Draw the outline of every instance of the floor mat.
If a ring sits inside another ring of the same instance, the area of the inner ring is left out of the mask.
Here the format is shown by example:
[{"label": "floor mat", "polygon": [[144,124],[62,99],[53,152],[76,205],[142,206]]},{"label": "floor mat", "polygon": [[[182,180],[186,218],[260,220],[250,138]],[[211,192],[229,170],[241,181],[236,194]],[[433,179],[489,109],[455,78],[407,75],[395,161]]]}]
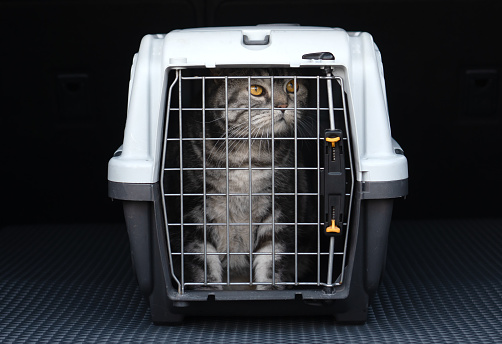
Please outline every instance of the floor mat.
[{"label": "floor mat", "polygon": [[186,318],[182,325],[169,327],[152,325],[149,316],[149,310],[138,289],[132,272],[126,231],[123,225],[73,225],[11,226],[0,229],[0,343],[159,343],[211,343],[215,342],[236,343],[328,342],[335,343],[494,343],[502,339],[502,220],[486,220],[402,221],[393,222],[390,235],[386,275],[371,307],[367,324],[355,326],[339,326],[334,324],[332,318],[316,317],[246,318],[198,317]]}]

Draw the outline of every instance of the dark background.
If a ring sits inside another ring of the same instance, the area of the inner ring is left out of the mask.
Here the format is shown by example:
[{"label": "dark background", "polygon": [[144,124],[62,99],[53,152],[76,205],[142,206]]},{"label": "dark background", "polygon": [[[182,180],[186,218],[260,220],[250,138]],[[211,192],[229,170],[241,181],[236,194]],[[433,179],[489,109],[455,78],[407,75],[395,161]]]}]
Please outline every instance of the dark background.
[{"label": "dark background", "polygon": [[107,195],[107,162],[121,142],[125,123],[129,73],[133,55],[138,49],[141,38],[147,33],[166,33],[173,29],[202,26],[249,25],[281,22],[334,27],[371,33],[382,52],[393,136],[403,146],[409,163],[410,187],[408,199],[396,202],[394,217],[405,219],[492,217],[499,215],[497,197],[502,190],[499,180],[502,168],[497,158],[501,145],[501,87],[502,1],[464,0],[365,0],[299,1],[291,0],[215,1],[136,0],[64,1],[0,1],[0,103],[1,191],[3,202],[0,225],[27,223],[119,222],[123,220],[120,202],[112,202]]}]

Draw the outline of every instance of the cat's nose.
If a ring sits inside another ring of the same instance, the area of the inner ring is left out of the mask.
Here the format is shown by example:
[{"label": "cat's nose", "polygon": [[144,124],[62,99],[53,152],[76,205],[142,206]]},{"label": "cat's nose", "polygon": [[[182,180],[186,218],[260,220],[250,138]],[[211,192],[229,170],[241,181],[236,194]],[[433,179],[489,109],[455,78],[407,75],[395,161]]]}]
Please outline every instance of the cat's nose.
[{"label": "cat's nose", "polygon": [[277,106],[276,107],[276,108],[280,108],[283,113],[286,111],[282,109],[288,108],[287,107],[287,104],[281,104]]}]

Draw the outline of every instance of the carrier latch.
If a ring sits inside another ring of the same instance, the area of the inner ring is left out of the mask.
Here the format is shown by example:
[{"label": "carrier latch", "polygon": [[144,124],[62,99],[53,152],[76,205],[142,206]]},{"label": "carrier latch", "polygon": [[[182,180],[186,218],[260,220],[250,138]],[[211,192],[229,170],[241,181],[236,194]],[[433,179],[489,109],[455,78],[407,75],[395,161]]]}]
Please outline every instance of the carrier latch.
[{"label": "carrier latch", "polygon": [[342,234],[343,228],[345,208],[346,180],[343,133],[341,129],[325,130],[324,157],[324,210],[325,232],[326,236],[336,236]]},{"label": "carrier latch", "polygon": [[335,233],[339,234],[341,231],[341,229],[335,225],[335,219],[332,219],[331,222],[331,226],[327,227],[326,230],[327,233]]},{"label": "carrier latch", "polygon": [[339,141],[340,141],[340,137],[326,137],[326,141],[331,143],[333,149],[335,147],[335,143]]}]

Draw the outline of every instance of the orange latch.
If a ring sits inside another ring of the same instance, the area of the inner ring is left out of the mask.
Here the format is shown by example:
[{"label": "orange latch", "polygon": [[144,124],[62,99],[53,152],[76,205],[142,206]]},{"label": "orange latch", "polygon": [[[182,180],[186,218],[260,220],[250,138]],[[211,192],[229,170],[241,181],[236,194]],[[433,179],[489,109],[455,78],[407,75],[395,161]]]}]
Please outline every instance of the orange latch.
[{"label": "orange latch", "polygon": [[330,226],[326,228],[326,232],[331,233],[340,233],[340,228],[335,225],[335,221],[333,218],[331,221],[331,226]]},{"label": "orange latch", "polygon": [[335,148],[335,143],[339,141],[340,141],[340,137],[336,137],[332,138],[330,137],[326,137],[325,139],[326,141],[331,143],[333,148],[334,146]]}]

